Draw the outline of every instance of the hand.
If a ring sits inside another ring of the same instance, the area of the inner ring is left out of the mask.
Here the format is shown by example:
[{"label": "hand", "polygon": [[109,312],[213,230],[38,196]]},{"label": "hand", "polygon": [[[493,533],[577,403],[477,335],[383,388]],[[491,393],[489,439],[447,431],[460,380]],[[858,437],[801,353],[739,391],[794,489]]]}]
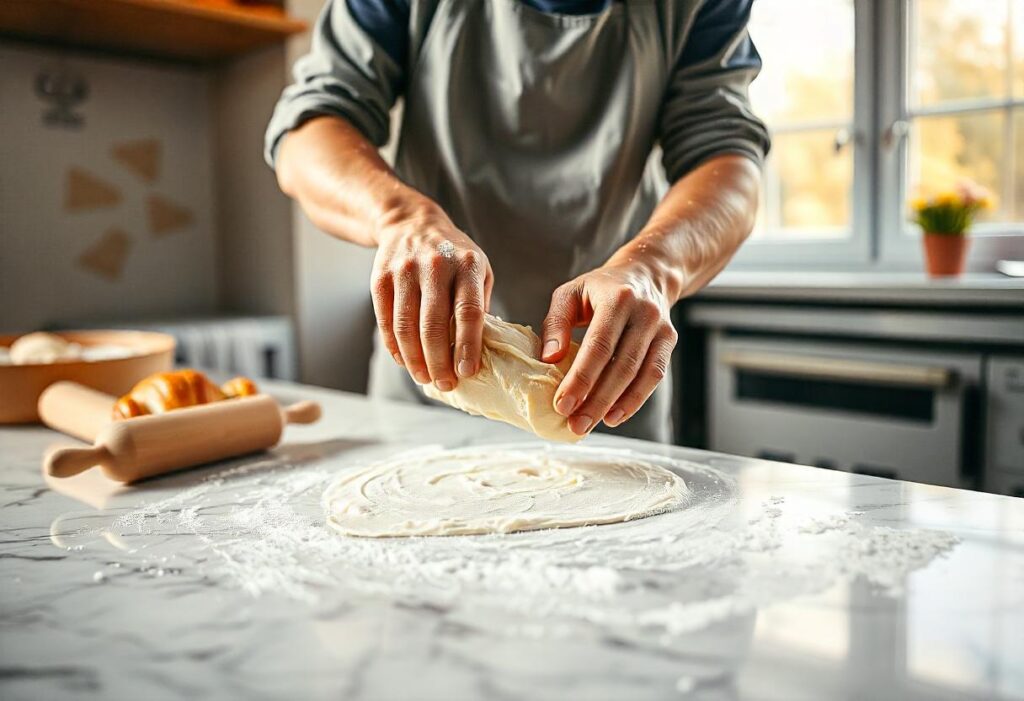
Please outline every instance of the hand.
[{"label": "hand", "polygon": [[575,434],[584,435],[602,420],[609,426],[617,426],[633,415],[644,403],[667,373],[677,334],[671,323],[669,314],[672,298],[642,265],[626,264],[609,264],[583,275],[556,289],[543,328],[544,345],[542,359],[548,362],[559,362],[569,347],[571,330],[578,326],[589,325],[579,352],[555,396],[555,408],[561,415],[569,417],[569,427]]},{"label": "hand", "polygon": [[[400,217],[380,228],[377,238],[378,246],[371,281],[372,298],[379,329],[386,347],[398,364],[405,367],[420,385],[432,382],[441,391],[451,391],[457,384],[457,377],[472,377],[479,369],[484,314],[489,305],[493,276],[487,257],[469,237],[454,226],[445,214],[434,207],[416,215]],[[454,360],[451,343],[451,323],[454,318]]]}]

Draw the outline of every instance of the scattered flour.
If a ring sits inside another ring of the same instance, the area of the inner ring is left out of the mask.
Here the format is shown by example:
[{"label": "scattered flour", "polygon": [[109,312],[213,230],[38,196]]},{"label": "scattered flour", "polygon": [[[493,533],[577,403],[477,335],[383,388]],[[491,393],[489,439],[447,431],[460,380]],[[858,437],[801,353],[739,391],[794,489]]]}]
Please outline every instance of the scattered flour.
[{"label": "scattered flour", "polygon": [[311,602],[346,600],[360,596],[383,597],[393,601],[466,611],[482,607],[507,613],[524,634],[564,630],[567,623],[595,625],[615,635],[652,634],[665,641],[794,597],[819,593],[838,583],[861,579],[874,585],[879,595],[899,596],[909,574],[954,549],[958,538],[946,532],[865,525],[859,512],[789,515],[783,496],[766,499],[755,513],[741,516],[735,486],[729,477],[711,468],[655,456],[649,458],[682,474],[692,493],[686,507],[652,518],[615,525],[501,535],[369,539],[340,536],[326,527],[319,497],[345,466],[318,464],[291,465],[272,461],[223,470],[173,496],[112,517],[105,531],[126,543],[125,548],[151,560],[166,552],[177,567],[161,564],[163,570],[220,579],[252,596],[279,595]]}]

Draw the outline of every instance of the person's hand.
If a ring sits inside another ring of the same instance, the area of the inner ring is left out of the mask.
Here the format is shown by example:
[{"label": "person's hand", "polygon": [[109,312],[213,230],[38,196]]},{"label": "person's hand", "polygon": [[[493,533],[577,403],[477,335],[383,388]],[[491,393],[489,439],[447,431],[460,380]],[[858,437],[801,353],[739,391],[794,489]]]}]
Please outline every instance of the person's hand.
[{"label": "person's hand", "polygon": [[[486,256],[468,236],[455,227],[445,214],[435,208],[413,216],[401,217],[380,227],[377,237],[378,247],[371,280],[372,299],[379,329],[386,347],[398,364],[405,367],[419,384],[433,383],[439,391],[451,391],[457,384],[457,377],[472,377],[479,368],[485,310],[489,305],[493,274]],[[454,359],[452,351],[451,321],[454,316]]]},{"label": "person's hand", "polygon": [[579,352],[555,396],[555,408],[561,415],[569,417],[569,427],[575,434],[584,435],[602,420],[609,426],[617,426],[629,418],[644,404],[667,373],[677,336],[669,317],[672,298],[643,266],[626,263],[605,266],[580,276],[556,289],[543,328],[543,361],[559,362],[569,347],[573,327],[589,325]]}]

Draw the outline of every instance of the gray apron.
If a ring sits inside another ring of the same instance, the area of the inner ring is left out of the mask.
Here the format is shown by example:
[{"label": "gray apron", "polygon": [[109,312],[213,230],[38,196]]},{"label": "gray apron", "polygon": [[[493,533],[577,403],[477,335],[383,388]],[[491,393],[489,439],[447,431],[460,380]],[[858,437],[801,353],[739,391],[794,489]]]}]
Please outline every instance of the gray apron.
[{"label": "gray apron", "polygon": [[[395,168],[402,179],[439,203],[457,225],[478,243],[490,260],[495,276],[491,312],[508,320],[539,329],[556,286],[597,267],[640,230],[667,186],[654,149],[659,109],[666,90],[669,62],[654,2],[638,0],[614,4],[598,15],[568,16],[540,12],[515,0],[440,1],[421,44],[414,47]],[[666,379],[642,410],[612,433],[665,442],[670,440],[671,377]],[[408,375],[378,345],[371,364],[370,392],[373,396],[428,402]]]}]

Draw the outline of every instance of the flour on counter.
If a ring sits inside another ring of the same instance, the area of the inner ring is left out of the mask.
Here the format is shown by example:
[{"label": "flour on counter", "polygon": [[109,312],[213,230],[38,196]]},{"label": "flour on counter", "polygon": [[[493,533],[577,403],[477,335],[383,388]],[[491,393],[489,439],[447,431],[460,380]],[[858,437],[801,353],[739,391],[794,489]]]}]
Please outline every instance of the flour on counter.
[{"label": "flour on counter", "polygon": [[[957,538],[942,531],[880,527],[862,523],[863,513],[849,511],[805,513],[778,496],[755,503],[741,501],[731,478],[713,468],[661,456],[601,448],[610,459],[643,460],[681,475],[690,490],[684,506],[650,518],[609,525],[497,535],[371,539],[340,536],[327,527],[319,498],[342,471],[360,469],[349,456],[343,463],[328,458],[291,464],[279,458],[220,470],[172,496],[129,511],[113,511],[89,518],[89,527],[68,523],[60,542],[90,544],[103,538],[124,551],[121,557],[134,571],[171,570],[180,586],[197,577],[226,582],[250,596],[278,595],[322,606],[368,596],[445,611],[471,626],[496,617],[478,615],[480,611],[501,614],[505,632],[527,635],[572,635],[573,626],[596,626],[617,639],[653,638],[661,646],[690,632],[731,620],[751,618],[759,608],[856,580],[869,582],[879,596],[898,596],[909,575],[955,548]],[[555,451],[581,451],[583,447],[558,447]]]}]

